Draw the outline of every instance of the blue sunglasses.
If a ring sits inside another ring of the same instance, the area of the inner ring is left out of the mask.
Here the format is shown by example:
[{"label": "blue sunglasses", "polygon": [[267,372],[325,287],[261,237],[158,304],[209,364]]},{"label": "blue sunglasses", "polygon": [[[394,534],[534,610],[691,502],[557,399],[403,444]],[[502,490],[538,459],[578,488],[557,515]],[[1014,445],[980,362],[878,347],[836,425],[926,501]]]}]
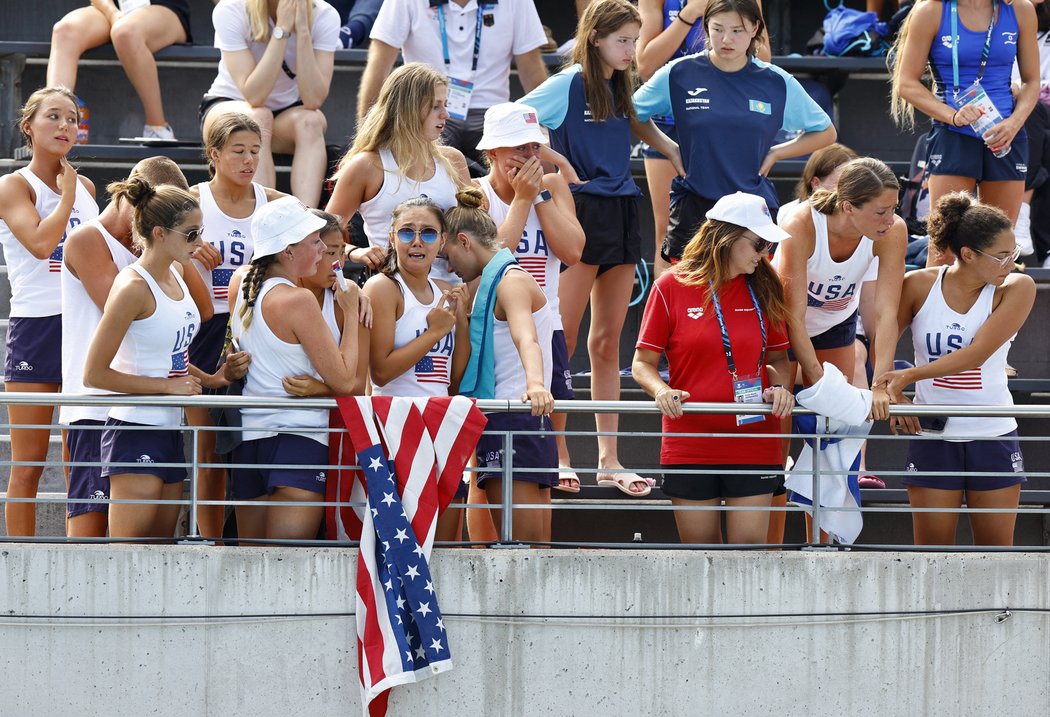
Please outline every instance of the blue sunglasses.
[{"label": "blue sunglasses", "polygon": [[425,228],[421,230],[416,230],[408,228],[403,228],[396,231],[395,235],[400,242],[408,244],[412,242],[418,237],[426,244],[431,244],[437,241],[440,237],[440,233],[437,229],[431,228]]}]

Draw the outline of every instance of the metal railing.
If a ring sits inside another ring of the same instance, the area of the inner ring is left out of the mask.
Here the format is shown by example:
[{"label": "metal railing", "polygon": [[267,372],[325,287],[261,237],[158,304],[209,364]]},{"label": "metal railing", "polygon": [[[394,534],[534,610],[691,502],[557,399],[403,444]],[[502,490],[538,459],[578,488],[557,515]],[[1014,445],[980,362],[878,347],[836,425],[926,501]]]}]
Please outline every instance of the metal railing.
[{"label": "metal railing", "polygon": [[[810,522],[806,543],[782,545],[759,544],[731,546],[737,548],[757,547],[834,548],[821,540],[821,513],[844,511],[868,513],[994,513],[1041,514],[1050,522],[1050,509],[1045,506],[1009,508],[917,508],[906,505],[865,507],[823,506],[816,500],[812,506],[791,505],[766,507],[670,505],[670,501],[654,501],[625,496],[618,500],[586,499],[560,500],[551,504],[514,504],[512,474],[546,469],[514,468],[512,443],[515,435],[542,433],[572,437],[616,435],[622,439],[659,441],[660,433],[569,431],[561,433],[500,431],[505,457],[502,467],[502,502],[498,505],[483,503],[452,504],[452,510],[500,509],[499,540],[492,545],[509,546],[523,544],[514,540],[514,509],[571,511],[575,510],[656,511],[756,511],[808,514]],[[335,409],[335,399],[266,398],[235,396],[78,396],[65,394],[5,393],[0,400],[3,405],[160,406],[174,407],[300,409]],[[181,426],[190,436],[187,463],[153,465],[187,468],[188,496],[180,500],[147,501],[107,499],[108,504],[136,504],[179,505],[189,510],[185,541],[203,541],[194,518],[200,506],[258,506],[254,500],[203,500],[199,498],[199,469],[241,467],[236,464],[203,462],[198,454],[198,435],[202,432],[238,431],[242,429],[207,426]],[[1050,418],[1050,405],[988,406],[934,406],[900,405],[891,407],[892,416],[942,416]],[[559,413],[660,414],[652,401],[559,401]],[[812,440],[816,452],[824,443],[842,437],[829,431],[828,419],[817,416],[825,424],[823,433],[749,434],[728,433],[674,434],[678,436],[726,439],[769,437]],[[769,414],[772,406],[760,404],[689,403],[683,407],[688,414]],[[515,401],[478,400],[477,407],[485,412],[527,412],[528,406]],[[0,503],[94,503],[99,501],[59,497],[13,498],[3,494]],[[552,542],[544,544],[556,547],[643,547],[634,542]],[[364,507],[365,503],[341,502],[267,502],[266,506]],[[813,495],[820,495],[821,482],[844,474],[822,469],[818,460],[812,467]],[[13,466],[63,467],[61,461],[4,461],[0,465],[8,470]],[[868,441],[932,440],[928,437],[868,435]],[[645,543],[644,548],[727,547],[723,545],[684,545],[677,543]],[[651,465],[626,467],[622,471],[671,473],[676,471]],[[356,545],[356,541],[292,541],[298,545]],[[51,537],[36,540],[114,541],[110,538],[81,539]],[[878,471],[884,476],[923,475],[911,471]],[[347,469],[351,466],[302,465],[315,470]],[[852,545],[852,548],[908,548],[904,545]],[[1020,436],[1017,440],[1023,444],[1047,438]],[[479,545],[477,539],[438,545]],[[1050,495],[1034,491],[1040,502],[1050,503]],[[1027,477],[1047,478],[1050,474],[1025,471]],[[816,415],[810,411],[796,407],[793,415]],[[492,469],[466,468],[470,472],[493,473]],[[100,463],[66,463],[70,466],[96,466]],[[32,538],[4,537],[5,541],[26,541]],[[252,543],[286,543],[253,538]],[[45,424],[36,428],[65,428],[57,424]],[[598,470],[576,470],[584,477]],[[1007,475],[983,472],[974,475],[986,476]],[[10,423],[0,425],[0,430],[10,430]],[[975,440],[997,440],[989,437],[971,437]],[[740,474],[756,474],[755,470],[734,472]],[[253,468],[278,467],[253,464]],[[1028,549],[1040,549],[1045,546],[1024,546]],[[109,464],[132,467],[137,464]]]}]

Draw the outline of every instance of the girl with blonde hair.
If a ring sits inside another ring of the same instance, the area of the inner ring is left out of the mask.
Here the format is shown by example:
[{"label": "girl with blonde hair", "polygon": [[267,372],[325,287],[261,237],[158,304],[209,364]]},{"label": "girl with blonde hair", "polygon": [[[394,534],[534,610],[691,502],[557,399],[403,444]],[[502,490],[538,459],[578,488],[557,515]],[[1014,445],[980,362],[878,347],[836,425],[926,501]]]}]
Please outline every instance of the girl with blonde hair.
[{"label": "girl with blonde hair", "polygon": [[[360,212],[370,247],[352,249],[349,258],[376,271],[385,259],[389,243],[390,220],[393,209],[405,201],[423,195],[430,197],[443,211],[455,205],[455,192],[470,181],[466,161],[459,150],[441,145],[439,141],[447,119],[448,81],[440,72],[420,63],[409,63],[394,71],[383,84],[377,101],[362,121],[353,144],[341,160],[334,177],[335,186],[326,210],[347,221],[356,212]],[[444,261],[438,259],[432,270],[434,278],[456,282]]]},{"label": "girl with blonde hair", "polygon": [[329,94],[334,66],[334,52],[340,45],[338,12],[322,0],[221,0],[214,9],[215,45],[222,52],[217,76],[200,103],[199,114],[203,135],[207,136],[214,120],[227,112],[242,112],[252,117],[262,129],[257,175],[262,186],[273,187],[277,181],[272,153],[292,154],[291,192],[309,206],[317,206],[328,162],[325,144],[326,118],[320,109]]}]

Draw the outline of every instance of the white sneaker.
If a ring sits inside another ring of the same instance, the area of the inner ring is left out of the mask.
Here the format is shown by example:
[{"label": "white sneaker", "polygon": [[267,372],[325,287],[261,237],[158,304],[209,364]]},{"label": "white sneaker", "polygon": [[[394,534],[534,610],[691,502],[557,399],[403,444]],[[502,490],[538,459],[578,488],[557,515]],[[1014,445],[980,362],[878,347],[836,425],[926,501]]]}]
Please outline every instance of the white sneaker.
[{"label": "white sneaker", "polygon": [[144,125],[142,136],[144,138],[150,139],[175,140],[175,136],[169,124],[163,127]]},{"label": "white sneaker", "polygon": [[1027,256],[1033,254],[1035,250],[1030,230],[1030,214],[1031,208],[1029,203],[1021,202],[1017,220],[1014,227],[1015,240],[1022,256]]}]

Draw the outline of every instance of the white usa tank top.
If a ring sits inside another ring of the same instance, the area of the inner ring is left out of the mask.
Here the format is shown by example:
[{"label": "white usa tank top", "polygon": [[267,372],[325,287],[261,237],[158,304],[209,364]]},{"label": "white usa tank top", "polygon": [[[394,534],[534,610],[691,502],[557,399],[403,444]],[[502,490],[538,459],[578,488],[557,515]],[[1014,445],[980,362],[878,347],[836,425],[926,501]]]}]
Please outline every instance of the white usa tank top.
[{"label": "white usa tank top", "polygon": [[[156,305],[154,312],[149,317],[132,322],[117,352],[112,367],[124,373],[154,378],[189,376],[189,346],[201,323],[199,312],[184,281],[174,268],[170,269],[182,294],[178,301],[168,296],[144,267],[134,262],[121,272],[134,272],[143,278],[152,292]],[[109,417],[119,420],[154,426],[181,426],[182,409],[177,407],[117,406],[110,409]]]},{"label": "white usa tank top", "polygon": [[[521,267],[531,275],[546,295],[552,316],[554,330],[563,330],[558,293],[560,277],[561,262],[552,252],[546,242],[535,208],[533,207],[526,222],[520,242],[513,252]],[[478,181],[488,200],[490,215],[498,227],[504,222],[509,212],[510,207],[500,199],[487,177],[482,177]]]},{"label": "white usa tank top", "polygon": [[[250,353],[253,359],[248,371],[243,391],[243,396],[289,397],[282,384],[282,379],[287,376],[310,375],[321,380],[301,345],[288,343],[277,337],[267,324],[262,310],[265,298],[272,289],[280,285],[295,286],[285,278],[272,278],[266,280],[261,287],[254,307],[250,326],[246,331],[240,318],[240,309],[244,302],[243,294],[237,297],[236,310],[231,322],[232,335],[239,341],[241,350]],[[298,431],[294,429],[326,429],[328,425],[328,411],[321,409],[286,409],[278,411],[262,408],[243,408],[241,412],[244,441],[256,440],[275,436],[279,433],[298,434],[328,446],[328,434],[323,432]]]},{"label": "white usa tank top", "polygon": [[[455,341],[453,330],[428,351],[413,368],[390,381],[384,386],[373,385],[373,395],[422,397],[431,396],[447,396],[449,392],[452,359]],[[427,329],[427,314],[441,302],[441,290],[431,278],[429,283],[434,296],[429,304],[421,304],[408,287],[399,273],[395,273],[393,277],[398,283],[404,302],[404,312],[396,322],[393,349],[404,347]]]},{"label": "white usa tank top", "polygon": [[[109,394],[113,392],[96,389],[88,390],[83,383],[83,377],[85,352],[102,317],[102,312],[91,298],[80,279],[72,274],[63,259],[60,276],[62,317],[62,378],[63,392],[71,394]],[[135,262],[137,257],[106,230],[99,220],[95,219],[87,223],[101,234],[114,264],[119,271]],[[103,406],[61,406],[58,419],[64,426],[80,420],[106,421],[110,408]]]},{"label": "white usa tank top", "polygon": [[[943,356],[970,345],[975,335],[991,314],[995,285],[986,285],[974,304],[966,314],[960,314],[951,309],[944,300],[942,283],[946,268],[941,269],[922,307],[912,320],[911,327],[916,366],[923,366]],[[998,348],[981,366],[953,375],[916,382],[915,403],[927,405],[946,404],[989,406],[994,405],[1013,405],[1006,373],[1006,361],[1012,339]],[[1011,417],[952,417],[947,420],[944,436],[1001,436],[1017,428],[1016,420]]]},{"label": "white usa tank top", "polygon": [[807,309],[805,320],[807,332],[810,337],[816,336],[838,325],[859,308],[860,290],[865,275],[874,257],[872,239],[861,237],[859,245],[850,257],[842,262],[835,262],[830,255],[827,226],[827,216],[811,208],[815,234],[815,244],[813,253],[807,261]]},{"label": "white usa tank top", "polygon": [[[229,314],[228,298],[230,280],[237,269],[251,261],[254,250],[254,243],[251,231],[251,223],[254,212],[245,218],[230,217],[220,209],[211,191],[209,183],[204,182],[197,185],[199,192],[203,231],[202,238],[218,250],[222,256],[222,263],[209,272],[201,272],[203,277],[211,292],[215,314]],[[253,182],[256,210],[268,202],[264,186]]]},{"label": "white usa tank top", "polygon": [[[42,317],[58,315],[61,311],[61,284],[60,277],[64,241],[68,232],[77,226],[97,218],[99,212],[97,204],[83,184],[78,178],[74,204],[64,233],[58,245],[47,259],[36,259],[14,235],[5,222],[0,221],[0,241],[2,245],[12,291],[9,317]],[[35,195],[35,208],[41,219],[51,216],[61,200],[61,195],[57,193],[27,167],[15,171],[28,182]]]},{"label": "white usa tank top", "polygon": [[325,289],[323,293],[323,299],[321,308],[323,317],[327,326],[338,344],[341,340],[342,332],[336,317],[334,291],[331,289]]},{"label": "white usa tank top", "polygon": [[[525,370],[516,346],[512,338],[508,322],[494,318],[493,349],[495,368],[495,380],[494,399],[519,400],[527,387]],[[550,387],[553,369],[551,347],[554,328],[554,316],[548,299],[548,303],[532,313],[543,361],[543,381],[545,387]]]},{"label": "white usa tank top", "polygon": [[[359,210],[363,220],[365,233],[372,245],[386,248],[390,245],[391,216],[394,209],[404,201],[422,196],[430,198],[444,211],[456,205],[456,185],[442,163],[435,160],[435,172],[429,180],[417,181],[403,175],[389,149],[379,149],[378,153],[383,167],[384,179],[382,186],[374,197],[361,203]],[[462,283],[458,276],[451,272],[445,260],[436,258],[430,273],[430,277],[456,285]]]}]

